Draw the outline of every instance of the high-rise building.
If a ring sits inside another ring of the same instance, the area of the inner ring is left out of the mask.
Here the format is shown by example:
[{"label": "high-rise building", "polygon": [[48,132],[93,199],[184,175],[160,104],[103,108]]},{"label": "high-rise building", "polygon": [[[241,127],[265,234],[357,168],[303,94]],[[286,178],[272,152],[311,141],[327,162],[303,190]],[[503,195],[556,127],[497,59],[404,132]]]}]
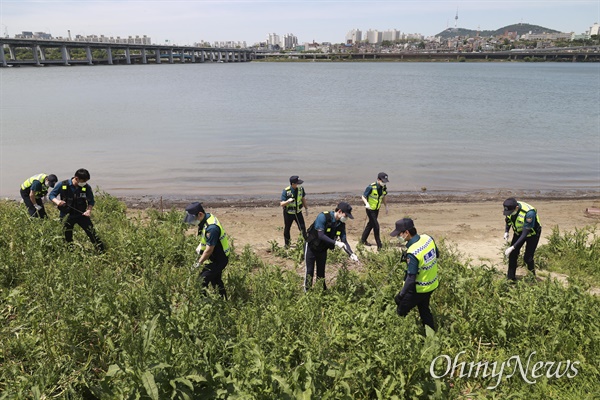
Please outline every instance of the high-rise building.
[{"label": "high-rise building", "polygon": [[589,34],[590,36],[595,35],[599,35],[600,33],[600,24],[596,23],[594,23],[594,25],[590,27]]},{"label": "high-rise building", "polygon": [[391,30],[387,30],[382,33],[382,40],[385,41],[389,41],[393,42],[400,39],[400,36],[401,32],[395,29],[389,29]]},{"label": "high-rise building", "polygon": [[267,45],[272,47],[277,46],[281,46],[281,41],[279,35],[278,35],[275,33],[269,33],[268,36],[267,41]]},{"label": "high-rise building", "polygon": [[285,50],[291,49],[295,49],[298,44],[298,40],[296,36],[290,33],[283,35],[283,39],[281,42],[281,48]]},{"label": "high-rise building", "polygon": [[362,33],[363,32],[358,29],[353,29],[347,33],[345,38],[347,44],[357,44],[361,42],[362,40]]},{"label": "high-rise building", "polygon": [[370,44],[381,44],[382,40],[382,33],[377,30],[368,30],[366,35],[367,37],[367,42]]}]

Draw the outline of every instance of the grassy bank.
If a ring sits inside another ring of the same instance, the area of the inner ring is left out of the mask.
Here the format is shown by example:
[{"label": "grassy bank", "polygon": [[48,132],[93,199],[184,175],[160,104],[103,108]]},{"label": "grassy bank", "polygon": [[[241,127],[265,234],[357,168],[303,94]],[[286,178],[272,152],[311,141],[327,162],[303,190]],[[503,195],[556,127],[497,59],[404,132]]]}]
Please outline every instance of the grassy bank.
[{"label": "grassy bank", "polygon": [[[597,392],[600,370],[598,355],[600,351],[600,299],[585,293],[587,282],[575,278],[567,288],[553,281],[536,282],[524,280],[514,285],[507,283],[499,272],[489,267],[461,264],[457,255],[440,243],[443,254],[440,269],[442,283],[431,300],[439,332],[424,331],[414,310],[406,319],[396,316],[393,297],[402,285],[398,249],[391,248],[378,254],[358,252],[366,272],[359,273],[345,268],[346,257],[333,253],[330,261],[342,264],[331,290],[302,293],[300,273],[262,262],[249,247],[236,249],[224,276],[229,298],[227,302],[212,294],[202,296],[196,271],[190,270],[197,241],[181,222],[182,213],[149,211],[143,219],[127,218],[124,204],[107,195],[98,195],[93,220],[108,250],[104,255],[95,254],[86,236],[76,227],[75,248],[66,248],[55,209],[50,210],[51,219],[43,221],[30,220],[24,208],[8,202],[0,203],[0,343],[0,398],[275,398],[463,398],[592,398]],[[462,362],[496,363],[496,375],[468,374],[466,369],[446,372],[445,355]],[[547,268],[572,255],[570,245],[557,254],[555,247],[545,246],[544,257]],[[299,251],[286,252],[273,248],[278,256],[299,259]],[[548,363],[532,375],[533,366],[540,362]],[[519,355],[524,373],[517,365],[514,357]]]}]

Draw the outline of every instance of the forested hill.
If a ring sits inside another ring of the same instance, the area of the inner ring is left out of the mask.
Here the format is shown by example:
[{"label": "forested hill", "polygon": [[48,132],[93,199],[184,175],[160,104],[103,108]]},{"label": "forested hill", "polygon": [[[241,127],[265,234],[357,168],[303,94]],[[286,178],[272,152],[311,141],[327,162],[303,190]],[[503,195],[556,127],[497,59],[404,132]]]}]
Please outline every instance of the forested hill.
[{"label": "forested hill", "polygon": [[[505,26],[494,31],[490,30],[485,30],[479,31],[479,36],[486,37],[503,35],[506,32],[515,32],[519,35],[531,32],[535,34],[544,33],[558,33],[559,31],[554,30],[540,26],[522,23]],[[472,37],[477,36],[477,30],[474,30],[462,28],[449,28],[436,35],[445,38],[460,36],[468,36]]]}]

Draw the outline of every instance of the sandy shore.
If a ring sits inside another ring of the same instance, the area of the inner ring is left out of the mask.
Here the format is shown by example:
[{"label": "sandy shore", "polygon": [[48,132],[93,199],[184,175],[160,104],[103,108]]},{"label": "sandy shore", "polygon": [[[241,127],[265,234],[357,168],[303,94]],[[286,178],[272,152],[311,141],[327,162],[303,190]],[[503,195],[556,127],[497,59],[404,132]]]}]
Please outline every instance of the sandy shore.
[{"label": "sandy shore", "polygon": [[[383,241],[390,240],[389,234],[393,229],[395,221],[406,216],[412,217],[419,232],[431,234],[434,238],[443,238],[476,265],[485,264],[507,271],[503,255],[504,218],[502,214],[502,201],[512,195],[537,207],[543,228],[541,244],[546,243],[553,227],[558,226],[562,232],[599,224],[598,214],[586,213],[587,209],[600,208],[600,193],[568,193],[562,197],[554,195],[546,198],[543,193],[532,194],[529,198],[510,193],[470,193],[466,195],[441,195],[419,194],[389,196],[387,215],[382,208],[379,218]],[[230,235],[234,237],[238,250],[249,244],[265,261],[284,262],[269,255],[270,241],[275,240],[283,246],[283,222],[282,211],[277,200],[252,199],[238,200],[204,202],[205,209],[218,217]],[[355,218],[347,224],[349,243],[355,248],[366,222],[365,210],[359,197],[340,196],[336,199],[328,197],[313,199],[307,198],[309,206],[308,215],[304,214],[308,226],[313,222],[319,212],[333,209],[339,200],[344,199],[353,206]],[[162,200],[162,208],[167,209],[174,207],[183,209],[189,200],[171,200]],[[155,198],[152,207],[161,207],[160,201]],[[298,230],[292,226],[292,238],[296,237]],[[135,207],[130,198],[127,205]],[[368,241],[374,242],[372,233]],[[524,270],[517,273],[524,274]]]}]

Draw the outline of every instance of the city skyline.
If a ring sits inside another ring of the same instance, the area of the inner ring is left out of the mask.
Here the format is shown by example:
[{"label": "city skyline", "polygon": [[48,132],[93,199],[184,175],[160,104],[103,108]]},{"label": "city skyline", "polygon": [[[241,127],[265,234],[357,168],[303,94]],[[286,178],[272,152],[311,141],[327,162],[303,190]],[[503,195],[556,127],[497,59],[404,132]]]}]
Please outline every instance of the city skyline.
[{"label": "city skyline", "polygon": [[396,29],[406,33],[419,33],[425,36],[432,36],[456,24],[459,28],[489,30],[495,30],[507,25],[523,22],[565,32],[583,33],[600,20],[600,2],[587,0],[553,1],[498,1],[494,0],[464,1],[410,1],[406,0],[348,1],[328,0],[322,1],[242,0],[216,1],[194,0],[157,1],[147,0],[58,0],[54,1],[0,0],[0,21],[3,35],[7,33],[11,36],[26,31],[44,31],[55,36],[80,35],[102,34],[112,36],[149,35],[156,44],[168,40],[172,43],[186,45],[201,41],[245,41],[250,45],[256,42],[265,42],[269,33],[286,34],[290,33],[296,36],[299,42],[322,42],[343,43],[347,33],[353,29],[382,31]]}]

